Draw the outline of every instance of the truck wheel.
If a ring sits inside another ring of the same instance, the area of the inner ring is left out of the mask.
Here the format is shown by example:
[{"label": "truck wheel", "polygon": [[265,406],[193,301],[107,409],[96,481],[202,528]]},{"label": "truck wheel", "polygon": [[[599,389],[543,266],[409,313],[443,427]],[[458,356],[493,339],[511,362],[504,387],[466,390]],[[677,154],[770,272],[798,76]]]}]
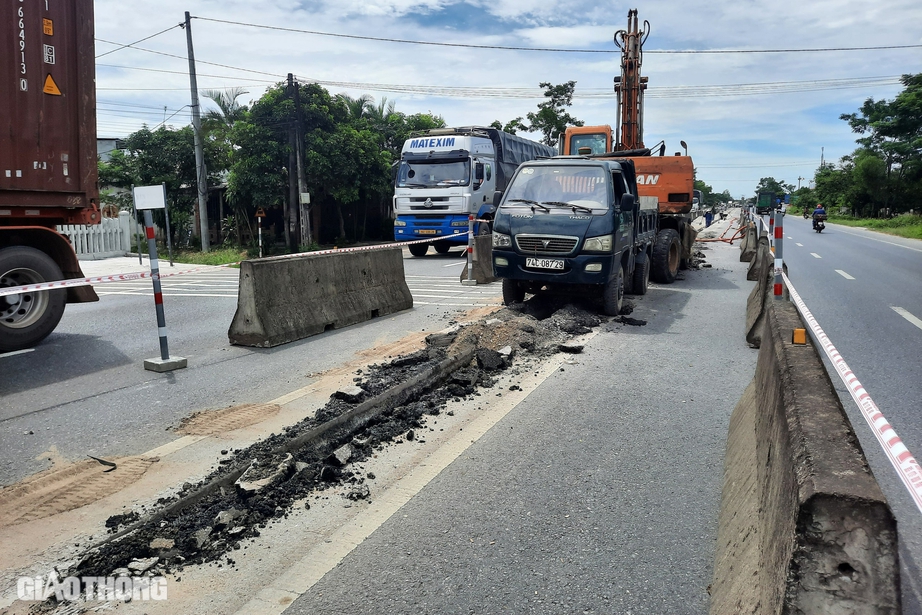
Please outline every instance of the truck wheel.
[{"label": "truck wheel", "polygon": [[615,276],[606,283],[603,289],[603,313],[608,316],[615,316],[619,315],[623,305],[624,287],[624,275],[623,268],[619,265]]},{"label": "truck wheel", "polygon": [[410,253],[415,257],[421,257],[425,256],[428,250],[429,244],[427,243],[420,244],[412,244],[408,246]]},{"label": "truck wheel", "polygon": [[657,234],[654,244],[651,277],[655,282],[669,284],[675,281],[678,271],[681,258],[681,243],[678,233],[673,229],[664,229]]},{"label": "truck wheel", "polygon": [[644,254],[635,260],[635,267],[632,278],[631,289],[633,295],[644,295],[647,293],[650,274],[650,262],[646,255]]},{"label": "truck wheel", "polygon": [[[61,320],[66,302],[66,289],[48,291],[29,292],[0,298],[0,352],[8,352],[32,347],[50,334]],[[0,249],[0,288],[10,287],[63,279],[61,269],[49,256],[33,248],[21,246]]]},{"label": "truck wheel", "polygon": [[502,281],[502,292],[504,305],[510,305],[514,303],[520,303],[524,300],[525,292],[523,288],[514,280],[503,278]]},{"label": "truck wheel", "polygon": [[477,234],[480,235],[488,235],[492,234],[492,221],[488,222],[484,222],[478,223]]},{"label": "truck wheel", "polygon": [[[436,242],[434,245],[435,251],[439,254],[444,254],[448,253],[451,247],[450,243],[444,242]],[[424,244],[419,244],[422,245]]]}]

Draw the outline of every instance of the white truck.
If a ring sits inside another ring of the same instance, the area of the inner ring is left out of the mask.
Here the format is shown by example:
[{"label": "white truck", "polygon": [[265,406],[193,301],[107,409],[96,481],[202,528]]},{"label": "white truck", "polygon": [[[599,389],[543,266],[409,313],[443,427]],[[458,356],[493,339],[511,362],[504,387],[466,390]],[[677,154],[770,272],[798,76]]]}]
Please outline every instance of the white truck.
[{"label": "white truck", "polygon": [[[473,214],[480,220],[492,220],[494,213],[494,192],[504,190],[508,181],[521,163],[543,157],[552,157],[557,154],[553,148],[493,128],[479,127],[460,127],[428,130],[407,140],[404,144],[395,181],[394,209],[395,217],[394,232],[395,242],[427,238],[440,238],[432,242],[438,253],[446,253],[452,246],[467,245],[468,215]],[[430,243],[409,245],[410,252],[417,257],[426,255]],[[490,231],[490,223],[476,223],[475,233],[487,235]]]}]

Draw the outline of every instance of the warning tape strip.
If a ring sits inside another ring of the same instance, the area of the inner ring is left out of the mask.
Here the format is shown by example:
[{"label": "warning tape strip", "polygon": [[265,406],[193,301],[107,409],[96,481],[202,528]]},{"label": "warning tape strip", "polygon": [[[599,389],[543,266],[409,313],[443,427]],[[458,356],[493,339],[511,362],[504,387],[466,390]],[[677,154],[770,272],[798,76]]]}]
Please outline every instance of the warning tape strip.
[{"label": "warning tape strip", "polygon": [[787,275],[782,274],[789,291],[790,296],[835,368],[897,473],[913,499],[920,512],[922,512],[922,468],[901,440],[829,339],[792,285]]},{"label": "warning tape strip", "polygon": [[[153,278],[150,271],[119,274],[45,282],[19,286],[0,288],[0,297],[8,296],[32,292],[54,290],[85,286],[97,284]],[[379,250],[431,242],[441,240],[447,237],[461,237],[469,235],[469,230],[448,236],[445,235],[422,239],[395,243],[345,248],[340,248],[268,257],[260,260],[279,260],[293,258],[308,255],[321,255],[352,252]],[[158,274],[157,279],[165,278],[224,267],[230,267],[241,263],[239,261],[217,266],[204,266],[182,271]]]}]

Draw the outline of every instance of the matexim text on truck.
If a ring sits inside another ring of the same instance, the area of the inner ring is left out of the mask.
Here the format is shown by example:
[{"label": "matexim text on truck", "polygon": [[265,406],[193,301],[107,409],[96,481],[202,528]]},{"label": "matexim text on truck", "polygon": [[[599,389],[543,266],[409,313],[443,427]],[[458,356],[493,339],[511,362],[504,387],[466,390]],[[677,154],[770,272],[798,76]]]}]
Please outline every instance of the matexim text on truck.
[{"label": "matexim text on truck", "polygon": [[[404,143],[395,182],[394,209],[396,215],[394,233],[396,241],[430,238],[440,238],[432,242],[437,252],[445,254],[451,247],[467,244],[468,217],[472,214],[480,220],[492,220],[494,211],[493,196],[496,190],[502,191],[520,164],[540,158],[555,156],[556,149],[493,128],[479,127],[463,127],[428,130],[409,139]],[[424,256],[430,244],[422,243],[408,246],[414,256]],[[484,235],[490,232],[489,223],[478,223],[474,231]]]}]

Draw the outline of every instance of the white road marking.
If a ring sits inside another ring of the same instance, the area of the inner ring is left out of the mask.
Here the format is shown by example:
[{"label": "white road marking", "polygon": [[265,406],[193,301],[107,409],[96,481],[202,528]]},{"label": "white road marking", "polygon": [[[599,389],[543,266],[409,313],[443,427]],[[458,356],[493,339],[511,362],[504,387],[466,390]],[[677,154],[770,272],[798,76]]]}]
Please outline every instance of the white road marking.
[{"label": "white road marking", "polygon": [[800,247],[803,247],[803,244],[799,243],[796,243],[794,244]]},{"label": "white road marking", "polygon": [[466,261],[467,260],[455,263],[451,263],[444,265],[442,265],[443,268],[450,267],[458,266],[462,266],[466,264]]},{"label": "white road marking", "polygon": [[836,229],[839,232],[844,232],[844,233],[863,238],[907,249],[918,252],[922,252],[922,249],[916,248],[893,242],[866,236],[858,233],[849,232],[844,230],[841,227]]},{"label": "white road marking", "polygon": [[815,258],[820,259],[822,258],[819,254],[815,253],[811,253],[811,255]]},{"label": "white road marking", "polygon": [[912,324],[922,330],[922,321],[907,310],[901,307],[891,306],[891,310],[892,309]]},{"label": "white road marking", "polygon": [[29,353],[34,351],[34,348],[29,348],[20,350],[16,351],[13,351],[5,353],[0,353],[0,358],[10,357],[23,354]]},{"label": "white road marking", "polygon": [[853,280],[856,279],[844,271],[842,270],[836,270],[836,272],[843,276],[845,279],[849,280]]}]

